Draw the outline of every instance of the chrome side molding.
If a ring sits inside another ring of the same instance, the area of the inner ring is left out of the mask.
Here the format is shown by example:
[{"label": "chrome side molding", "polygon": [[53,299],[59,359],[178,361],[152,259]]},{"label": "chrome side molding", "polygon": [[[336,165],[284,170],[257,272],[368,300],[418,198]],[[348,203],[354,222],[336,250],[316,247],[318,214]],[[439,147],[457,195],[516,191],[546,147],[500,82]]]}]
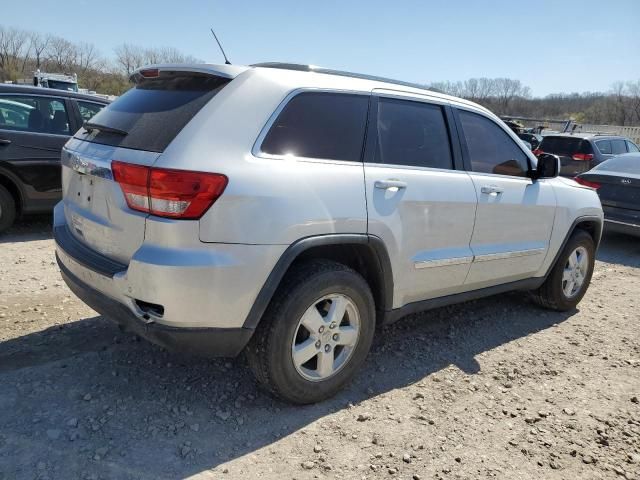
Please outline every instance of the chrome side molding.
[{"label": "chrome side molding", "polygon": [[413,266],[417,269],[429,268],[468,264],[478,262],[507,259],[533,255],[544,254],[546,250],[545,248],[536,248],[534,249],[530,249],[496,253],[473,256],[455,257],[451,258],[428,260],[415,261]]},{"label": "chrome side molding", "polygon": [[478,255],[474,257],[474,262],[480,262],[513,258],[542,254],[545,252],[546,248],[536,248],[534,249],[530,249],[513,251],[496,253],[488,254]]},{"label": "chrome side molding", "polygon": [[417,261],[413,263],[416,269],[430,268],[437,267],[459,265],[472,263],[474,257],[470,256],[463,257],[458,257],[441,259],[427,260]]}]

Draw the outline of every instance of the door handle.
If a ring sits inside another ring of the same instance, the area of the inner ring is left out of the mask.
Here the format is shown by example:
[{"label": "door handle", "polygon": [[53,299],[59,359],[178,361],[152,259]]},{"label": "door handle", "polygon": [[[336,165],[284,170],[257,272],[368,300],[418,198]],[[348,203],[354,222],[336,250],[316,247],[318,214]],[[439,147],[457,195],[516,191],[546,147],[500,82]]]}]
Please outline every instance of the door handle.
[{"label": "door handle", "polygon": [[11,140],[7,139],[1,139],[0,137],[0,145],[8,145],[12,143]]},{"label": "door handle", "polygon": [[403,189],[407,187],[407,183],[399,180],[389,179],[391,180],[387,180],[381,181],[379,180],[374,183],[375,188],[380,189],[386,190],[394,188],[399,189]]},{"label": "door handle", "polygon": [[481,193],[485,194],[494,195],[494,196],[500,194],[504,192],[504,189],[495,185],[488,185],[486,186],[482,186],[481,189]]}]

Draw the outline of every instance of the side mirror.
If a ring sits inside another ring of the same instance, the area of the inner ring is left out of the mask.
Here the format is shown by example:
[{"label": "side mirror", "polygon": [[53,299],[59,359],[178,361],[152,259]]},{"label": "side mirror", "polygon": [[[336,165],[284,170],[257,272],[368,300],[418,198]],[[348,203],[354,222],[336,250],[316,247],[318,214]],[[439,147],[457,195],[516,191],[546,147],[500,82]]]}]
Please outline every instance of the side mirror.
[{"label": "side mirror", "polygon": [[561,164],[559,156],[547,153],[543,153],[538,156],[537,168],[532,173],[532,179],[549,178],[554,178],[558,176],[561,168]]}]

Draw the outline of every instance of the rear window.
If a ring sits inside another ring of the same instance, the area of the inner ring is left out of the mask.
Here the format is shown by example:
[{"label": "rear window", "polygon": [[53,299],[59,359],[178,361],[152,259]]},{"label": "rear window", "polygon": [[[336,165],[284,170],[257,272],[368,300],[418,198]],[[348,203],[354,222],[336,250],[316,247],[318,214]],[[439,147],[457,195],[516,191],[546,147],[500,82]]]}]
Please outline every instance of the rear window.
[{"label": "rear window", "polygon": [[544,152],[562,156],[572,156],[573,154],[580,153],[588,154],[593,153],[589,142],[580,138],[570,137],[561,137],[545,136],[538,148]]},{"label": "rear window", "polygon": [[360,161],[363,146],[369,100],[368,96],[351,94],[320,92],[308,92],[299,94],[290,100],[271,127],[261,146],[261,152],[273,155],[289,155],[309,158],[351,161]]},{"label": "rear window", "polygon": [[624,154],[605,161],[594,168],[593,171],[609,171],[627,174],[640,174],[640,155],[636,154]]},{"label": "rear window", "polygon": [[[76,134],[76,138],[93,142],[134,149],[158,152],[162,152],[199,110],[221,90],[230,80],[215,76],[182,72],[161,72],[159,77],[140,80],[138,84],[94,116],[89,122],[97,128],[88,132],[82,129]],[[101,131],[100,126],[106,127]]]}]

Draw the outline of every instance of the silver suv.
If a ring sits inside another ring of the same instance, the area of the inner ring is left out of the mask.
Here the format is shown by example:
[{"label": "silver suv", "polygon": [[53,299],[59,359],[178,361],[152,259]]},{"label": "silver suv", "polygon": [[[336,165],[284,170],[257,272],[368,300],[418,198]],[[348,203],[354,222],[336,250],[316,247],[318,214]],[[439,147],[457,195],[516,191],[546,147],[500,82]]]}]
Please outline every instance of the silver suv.
[{"label": "silver suv", "polygon": [[294,403],[309,403],[328,398],[344,386],[366,359],[376,327],[418,311],[513,290],[530,291],[543,306],[558,310],[571,310],[583,297],[590,281],[604,216],[595,191],[558,176],[559,158],[546,154],[537,159],[495,115],[478,105],[402,82],[290,64],[264,64],[246,67],[225,65],[166,65],[143,68],[132,75],[135,87],[100,112],[66,144],[63,154],[63,200],[56,206],[54,226],[58,262],[67,285],[88,305],[132,331],[162,346],[203,355],[234,356],[244,351],[258,380],[276,395]]}]

